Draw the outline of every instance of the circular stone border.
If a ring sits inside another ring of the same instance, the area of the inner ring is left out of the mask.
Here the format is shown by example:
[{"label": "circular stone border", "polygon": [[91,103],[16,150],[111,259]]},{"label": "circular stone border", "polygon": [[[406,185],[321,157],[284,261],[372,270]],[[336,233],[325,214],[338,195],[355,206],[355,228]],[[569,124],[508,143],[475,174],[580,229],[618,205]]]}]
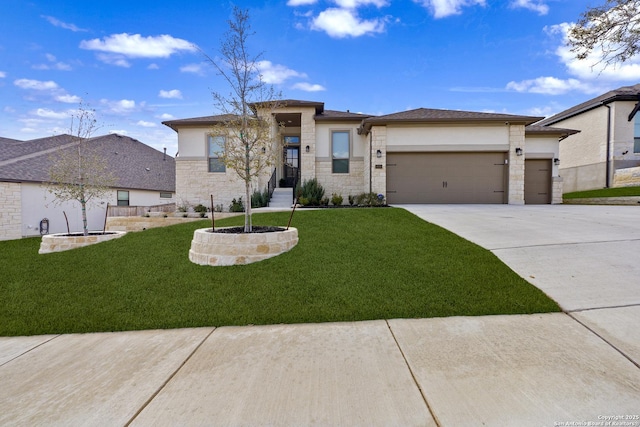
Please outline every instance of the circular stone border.
[{"label": "circular stone border", "polygon": [[81,233],[71,233],[71,236],[67,233],[58,233],[43,235],[38,253],[41,254],[64,251],[95,244],[114,239],[119,238],[125,235],[126,231],[108,231],[104,233],[101,231],[90,231],[89,235],[85,236]]},{"label": "circular stone border", "polygon": [[298,232],[296,228],[291,227],[287,230],[262,233],[223,233],[211,232],[211,228],[199,229],[195,230],[189,253],[189,261],[201,265],[219,266],[240,265],[258,262],[281,254],[288,251],[298,244]]}]

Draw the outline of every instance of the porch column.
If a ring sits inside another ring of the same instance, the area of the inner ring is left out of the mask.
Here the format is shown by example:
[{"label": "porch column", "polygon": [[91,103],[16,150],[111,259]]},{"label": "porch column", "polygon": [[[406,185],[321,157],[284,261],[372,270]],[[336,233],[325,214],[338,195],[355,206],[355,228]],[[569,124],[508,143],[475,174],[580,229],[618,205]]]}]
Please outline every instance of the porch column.
[{"label": "porch column", "polygon": [[[525,142],[525,125],[509,125],[509,153],[508,157],[509,161],[508,204],[520,205],[524,204],[524,175],[526,151]],[[519,156],[516,151],[518,149],[522,150]]]},{"label": "porch column", "polygon": [[[301,161],[301,178],[302,182],[316,177],[316,137],[315,122],[314,118],[315,110],[310,110],[308,111],[303,111],[301,115],[301,141],[300,145]],[[306,147],[309,146],[309,152],[306,152]]]}]

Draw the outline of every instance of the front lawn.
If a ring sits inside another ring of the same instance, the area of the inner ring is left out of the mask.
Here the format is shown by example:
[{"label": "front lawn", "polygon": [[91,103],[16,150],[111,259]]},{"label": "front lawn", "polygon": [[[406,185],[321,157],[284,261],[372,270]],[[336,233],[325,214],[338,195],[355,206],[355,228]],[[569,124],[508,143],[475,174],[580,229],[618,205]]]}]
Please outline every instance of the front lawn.
[{"label": "front lawn", "polygon": [[[187,260],[193,229],[210,226],[208,220],[126,234],[123,238],[71,251],[38,255],[39,238],[0,242],[0,336],[234,325],[295,323],[522,313],[559,311],[558,305],[517,275],[489,252],[437,226],[425,222],[404,210],[393,208],[341,209],[296,212],[292,225],[299,229],[300,243],[288,253],[252,265],[223,267],[198,266]],[[289,213],[254,214],[254,225],[282,225],[287,223]],[[242,224],[243,216],[216,222],[216,226]]]},{"label": "front lawn", "polygon": [[640,196],[640,185],[635,187],[624,187],[608,188],[584,191],[574,192],[562,194],[564,199],[594,198],[611,197],[625,197]]}]

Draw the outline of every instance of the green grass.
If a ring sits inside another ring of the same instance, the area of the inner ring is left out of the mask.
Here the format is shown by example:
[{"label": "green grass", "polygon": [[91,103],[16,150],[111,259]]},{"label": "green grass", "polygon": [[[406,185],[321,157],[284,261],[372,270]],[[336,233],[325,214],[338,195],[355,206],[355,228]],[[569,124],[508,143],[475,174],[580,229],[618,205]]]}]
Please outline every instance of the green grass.
[{"label": "green grass", "polygon": [[564,199],[594,198],[607,197],[621,197],[640,196],[640,185],[635,187],[627,187],[607,188],[594,190],[574,192],[562,194]]},{"label": "green grass", "polygon": [[[193,230],[209,226],[208,220],[126,234],[122,238],[75,250],[44,255],[37,254],[40,238],[0,242],[0,336],[232,325],[316,322],[547,312],[559,310],[558,305],[517,275],[488,251],[400,209],[374,208],[325,210],[296,212],[292,225],[299,229],[300,243],[283,255],[250,265],[222,267],[198,266],[187,260]],[[254,214],[254,225],[281,225],[287,222],[289,213]],[[216,226],[241,224],[243,216],[216,222]]]}]

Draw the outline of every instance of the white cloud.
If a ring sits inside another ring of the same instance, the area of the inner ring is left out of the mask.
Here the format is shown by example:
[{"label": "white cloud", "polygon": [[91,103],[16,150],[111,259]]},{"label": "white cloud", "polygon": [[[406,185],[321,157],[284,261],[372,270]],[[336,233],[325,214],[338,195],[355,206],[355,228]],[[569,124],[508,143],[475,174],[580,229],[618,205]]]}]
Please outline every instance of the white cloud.
[{"label": "white cloud", "polygon": [[205,74],[202,64],[198,64],[192,63],[193,64],[188,64],[179,68],[181,72],[190,73],[196,74],[201,76]]},{"label": "white cloud", "polygon": [[463,7],[473,6],[477,5],[482,6],[486,6],[486,0],[413,0],[417,3],[430,10],[436,19],[439,18],[443,18],[448,16],[461,14]]},{"label": "white cloud", "polygon": [[293,7],[297,6],[310,5],[316,4],[317,0],[288,0],[287,3],[288,6],[293,6]]},{"label": "white cloud", "polygon": [[57,112],[49,109],[43,108],[39,108],[33,112],[36,116],[48,119],[66,119],[71,117],[71,113],[69,111],[61,112]]},{"label": "white cloud", "polygon": [[5,73],[7,72],[1,71],[0,72],[0,78],[5,78],[7,74]]},{"label": "white cloud", "polygon": [[125,68],[129,68],[131,65],[126,59],[123,55],[113,54],[107,54],[101,53],[96,55],[99,60],[110,65],[113,65]]},{"label": "white cloud", "polygon": [[151,64],[147,67],[147,69],[151,69],[155,70],[160,68],[157,64],[153,63]]},{"label": "white cloud", "polygon": [[507,84],[506,89],[518,92],[524,92],[551,95],[559,95],[574,91],[590,94],[595,94],[600,93],[601,89],[599,86],[581,82],[580,80],[571,78],[567,79],[560,79],[553,77],[539,77],[535,79],[525,80],[518,82],[512,81]]},{"label": "white cloud", "polygon": [[129,135],[127,130],[123,130],[111,129],[113,130],[109,130],[109,134],[117,134],[125,136]]},{"label": "white cloud", "polygon": [[55,100],[65,103],[74,103],[76,104],[81,102],[81,98],[77,96],[73,95],[63,94],[65,95],[60,95],[55,97]]},{"label": "white cloud", "polygon": [[510,8],[524,8],[536,12],[540,15],[547,15],[549,11],[549,6],[545,4],[545,0],[513,0],[510,4]]},{"label": "white cloud", "polygon": [[386,0],[334,0],[337,5],[342,8],[353,9],[363,6],[373,5],[379,8],[389,5]]},{"label": "white cloud", "polygon": [[19,79],[14,81],[14,85],[15,85],[23,89],[40,90],[54,90],[60,88],[55,82],[51,81],[43,81],[28,79]]},{"label": "white cloud", "polygon": [[139,34],[120,33],[111,35],[102,39],[82,40],[79,48],[122,55],[131,58],[167,58],[173,54],[183,51],[192,52],[197,50],[195,45],[185,40],[166,35],[143,37]]},{"label": "white cloud", "polygon": [[361,20],[356,11],[347,9],[329,8],[321,13],[313,19],[311,27],[313,30],[324,31],[331,37],[337,38],[352,37],[356,37],[364,35],[383,32],[385,28],[385,19]]},{"label": "white cloud", "polygon": [[38,64],[33,66],[32,69],[45,70],[49,70],[53,69],[55,70],[70,71],[73,69],[70,65],[63,62],[57,61],[57,59],[54,55],[50,54],[45,54],[46,59],[51,64]]},{"label": "white cloud", "polygon": [[136,104],[134,100],[127,100],[125,99],[117,101],[112,101],[105,99],[101,99],[100,103],[107,108],[106,112],[116,114],[124,114],[129,113],[136,110]]},{"label": "white cloud", "polygon": [[266,60],[258,62],[256,65],[261,76],[264,82],[268,84],[280,84],[290,78],[294,77],[307,78],[306,74],[290,69],[283,65],[275,64]]},{"label": "white cloud", "polygon": [[181,91],[176,89],[172,89],[174,90],[160,90],[159,95],[157,95],[161,98],[174,99],[182,99],[183,97]]},{"label": "white cloud", "polygon": [[300,82],[293,85],[292,88],[309,92],[325,91],[327,89],[326,88],[318,84],[312,84],[304,82]]},{"label": "white cloud", "polygon": [[156,123],[155,123],[141,120],[136,123],[139,127],[140,126],[148,128],[155,127],[157,126]]},{"label": "white cloud", "polygon": [[167,113],[164,113],[157,117],[162,120],[170,120],[175,118],[176,117],[172,115]]},{"label": "white cloud", "polygon": [[41,17],[45,19],[51,24],[57,27],[58,27],[70,30],[74,32],[82,32],[89,31],[78,27],[74,24],[66,23],[61,21],[54,17],[42,15]]}]

